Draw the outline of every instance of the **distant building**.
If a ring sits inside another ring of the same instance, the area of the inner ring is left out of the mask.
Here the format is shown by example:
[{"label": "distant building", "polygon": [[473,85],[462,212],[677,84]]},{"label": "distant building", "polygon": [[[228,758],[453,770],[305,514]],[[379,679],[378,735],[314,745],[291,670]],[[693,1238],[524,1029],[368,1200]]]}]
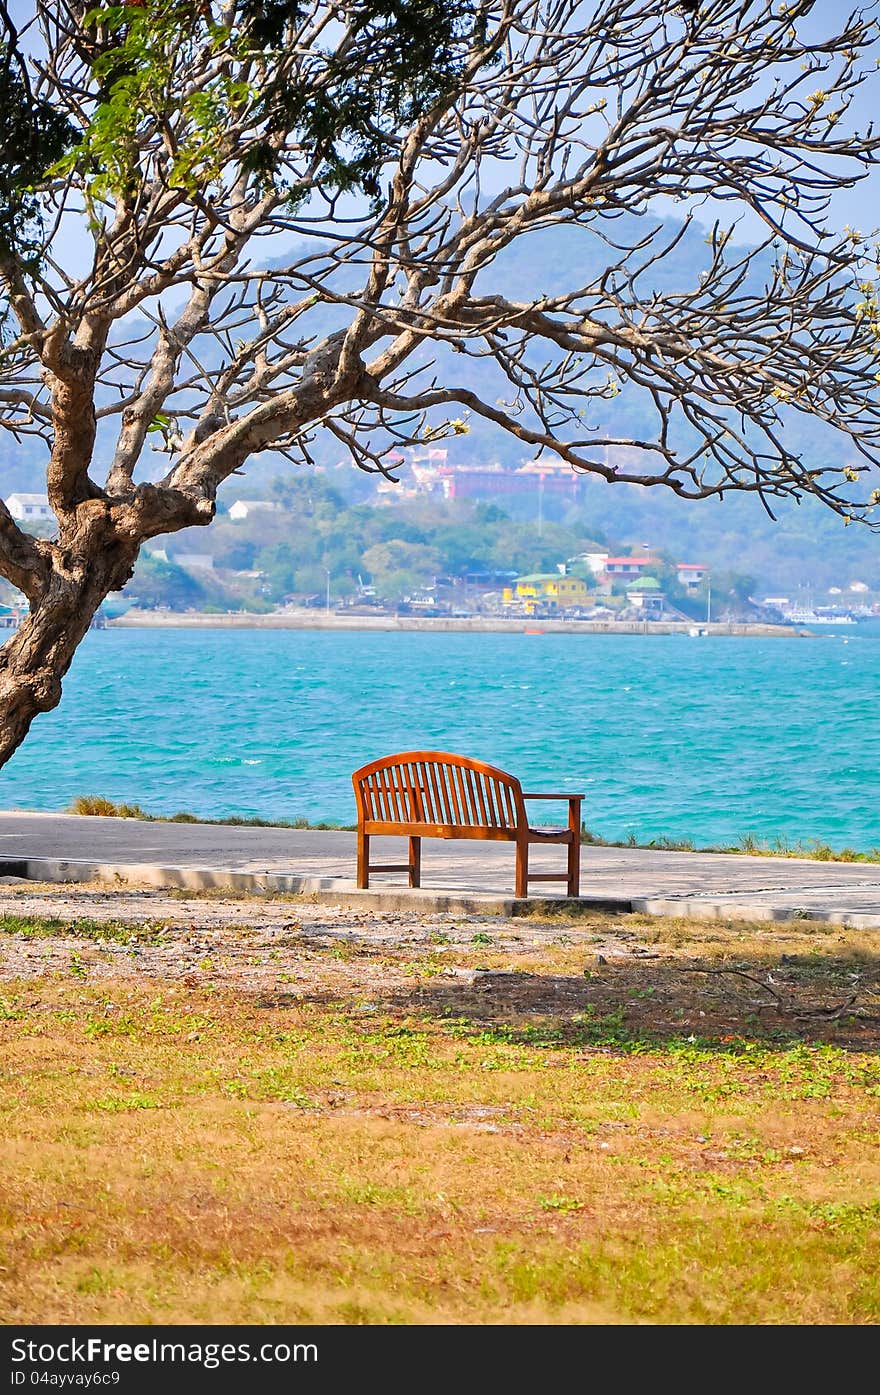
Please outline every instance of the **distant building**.
[{"label": "distant building", "polygon": [[21,493],[13,493],[5,501],[12,517],[18,521],[51,521],[55,518],[46,494]]},{"label": "distant building", "polygon": [[261,512],[283,512],[282,505],[275,501],[263,500],[236,500],[229,508],[229,518],[236,521],[244,520]]},{"label": "distant building", "polygon": [[676,567],[677,575],[679,583],[688,589],[698,587],[708,575],[708,568],[703,564],[678,563]]},{"label": "distant building", "polygon": [[588,590],[583,580],[573,576],[563,576],[558,573],[531,574],[518,577],[514,585],[503,589],[503,602],[508,605],[519,603],[524,604],[527,610],[533,609],[538,603],[552,609],[563,609],[582,605],[588,601]]},{"label": "distant building", "polygon": [[449,499],[462,498],[485,500],[522,497],[538,499],[546,495],[567,498],[575,497],[583,485],[584,477],[563,461],[532,461],[519,468],[511,469],[496,463],[480,465],[446,463],[445,452],[435,451],[410,456],[411,469],[418,491]]},{"label": "distant building", "polygon": [[584,576],[588,573],[597,576],[604,571],[609,555],[607,551],[593,550],[577,554],[567,559],[563,565],[565,575],[579,575]]},{"label": "distant building", "polygon": [[665,598],[659,582],[656,578],[649,576],[643,576],[626,589],[627,602],[633,607],[647,614],[658,614],[663,612]]},{"label": "distant building", "polygon": [[657,559],[646,556],[628,556],[626,557],[606,557],[603,569],[605,575],[614,578],[638,577],[646,573],[649,568],[657,564]]}]

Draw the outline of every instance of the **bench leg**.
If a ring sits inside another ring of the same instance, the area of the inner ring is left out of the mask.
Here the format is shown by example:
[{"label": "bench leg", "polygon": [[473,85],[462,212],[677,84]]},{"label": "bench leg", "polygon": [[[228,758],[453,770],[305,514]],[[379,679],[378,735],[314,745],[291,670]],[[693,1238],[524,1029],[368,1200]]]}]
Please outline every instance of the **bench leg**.
[{"label": "bench leg", "polygon": [[358,831],[357,838],[357,877],[356,884],[359,889],[369,889],[369,854],[370,836]]},{"label": "bench leg", "polygon": [[568,882],[567,893],[570,898],[575,898],[579,896],[580,880],[580,841],[579,832],[568,846],[568,859],[567,864]]},{"label": "bench leg", "polygon": [[526,898],[528,894],[528,882],[529,848],[528,842],[524,840],[518,840],[516,846],[515,897],[520,898]]},{"label": "bench leg", "polygon": [[411,888],[420,888],[421,856],[421,837],[415,836],[409,838],[409,884]]}]

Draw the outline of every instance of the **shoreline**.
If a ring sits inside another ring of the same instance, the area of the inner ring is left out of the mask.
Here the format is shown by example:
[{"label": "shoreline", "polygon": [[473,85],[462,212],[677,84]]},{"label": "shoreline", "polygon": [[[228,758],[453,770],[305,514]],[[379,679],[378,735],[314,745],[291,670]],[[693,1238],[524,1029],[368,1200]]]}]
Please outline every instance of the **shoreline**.
[{"label": "shoreline", "polygon": [[473,616],[469,617],[424,617],[408,615],[359,615],[293,610],[266,614],[235,612],[221,613],[156,611],[132,613],[106,620],[106,628],[292,629],[389,632],[398,631],[430,632],[610,634],[689,634],[692,629],[705,630],[705,637],[729,636],[778,637],[818,637],[795,626],[765,623],[733,622],[631,621],[549,618]]}]

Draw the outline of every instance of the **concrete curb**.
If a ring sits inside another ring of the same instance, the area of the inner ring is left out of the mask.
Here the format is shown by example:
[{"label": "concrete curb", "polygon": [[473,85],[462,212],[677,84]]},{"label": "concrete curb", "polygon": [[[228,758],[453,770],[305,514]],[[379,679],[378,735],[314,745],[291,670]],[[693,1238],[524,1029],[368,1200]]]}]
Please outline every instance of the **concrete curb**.
[{"label": "concrete curb", "polygon": [[314,901],[360,909],[521,917],[538,913],[574,915],[599,912],[701,920],[778,921],[801,919],[865,929],[880,929],[880,914],[863,913],[836,906],[805,908],[795,903],[779,906],[732,897],[713,900],[699,896],[633,898],[584,895],[576,899],[550,896],[517,898],[488,893],[442,892],[421,888],[392,887],[358,890],[349,880],[329,877],[235,870],[230,868],[126,863],[106,863],[81,860],[31,858],[0,861],[0,875],[47,883],[102,881],[112,885],[142,885],[198,891],[212,889],[253,894],[289,894],[308,897]]},{"label": "concrete curb", "polygon": [[680,900],[665,898],[633,898],[630,904],[631,911],[658,917],[673,917],[708,921],[722,919],[726,920],[779,922],[797,919],[844,926],[860,929],[880,929],[880,914],[865,913],[832,906],[816,907],[803,907],[794,902],[791,906],[770,905],[731,897],[727,900],[712,901],[696,897],[687,897]]},{"label": "concrete curb", "polygon": [[530,914],[537,906],[557,912],[602,911],[625,913],[631,909],[630,900],[604,897],[570,899],[563,897],[519,898],[503,897],[490,893],[448,893],[402,887],[358,889],[345,879],[304,875],[249,872],[214,867],[164,866],[153,864],[114,864],[62,859],[28,859],[15,861],[0,861],[0,875],[50,883],[101,881],[116,885],[123,884],[194,890],[221,889],[256,894],[292,894],[335,905],[382,910],[410,910],[519,916]]}]

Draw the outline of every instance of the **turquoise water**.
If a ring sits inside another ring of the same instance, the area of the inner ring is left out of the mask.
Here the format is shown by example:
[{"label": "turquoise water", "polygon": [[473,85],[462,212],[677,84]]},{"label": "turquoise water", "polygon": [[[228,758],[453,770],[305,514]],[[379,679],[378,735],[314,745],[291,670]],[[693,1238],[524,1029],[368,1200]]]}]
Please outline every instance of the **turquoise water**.
[{"label": "turquoise water", "polygon": [[0,807],[58,810],[83,793],[137,803],[158,814],[187,809],[201,816],[256,815],[267,818],[354,821],[350,772],[373,757],[416,747],[469,753],[508,769],[533,788],[585,791],[585,823],[607,838],[689,838],[698,843],[735,840],[748,832],[762,839],[820,839],[864,849],[880,845],[880,725],[875,718],[880,680],[880,637],[777,639],[669,636],[387,633],[241,630],[113,629],[90,633],[77,656],[59,709],[38,719],[27,742],[0,774]]}]

